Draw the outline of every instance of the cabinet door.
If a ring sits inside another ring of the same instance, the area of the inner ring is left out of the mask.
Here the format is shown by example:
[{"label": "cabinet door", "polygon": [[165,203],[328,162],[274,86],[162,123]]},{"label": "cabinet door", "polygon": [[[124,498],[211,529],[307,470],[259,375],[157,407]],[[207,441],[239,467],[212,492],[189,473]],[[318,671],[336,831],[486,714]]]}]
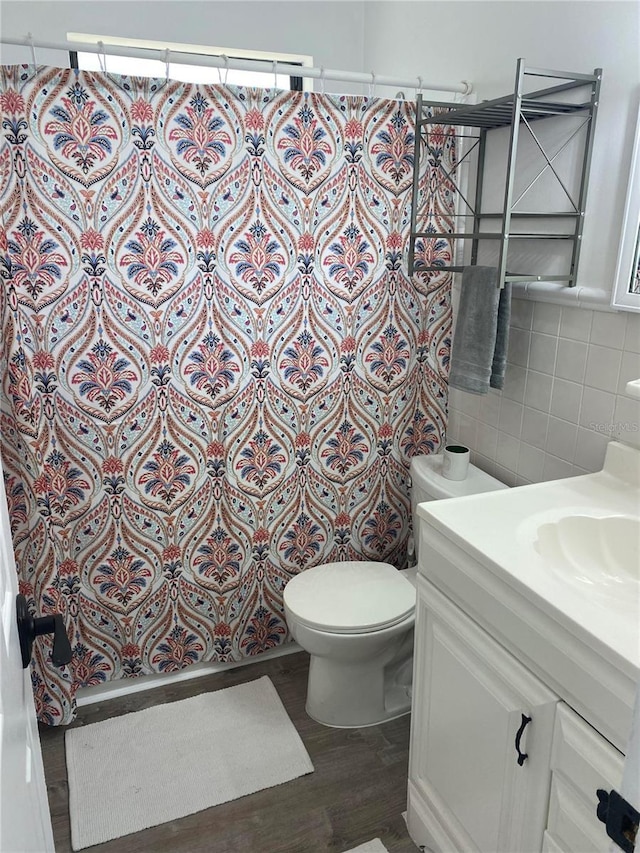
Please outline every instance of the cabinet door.
[{"label": "cabinet door", "polygon": [[[424,578],[419,575],[414,672],[414,699],[412,723],[408,819],[410,832],[415,842],[437,851],[483,851],[487,853],[540,851],[546,822],[550,779],[549,766],[556,696],[509,653]],[[522,727],[527,717],[532,720]]]},{"label": "cabinet door", "polygon": [[548,826],[545,841],[549,850],[557,850],[563,853],[600,853],[611,846],[604,825],[596,817],[597,800],[596,790],[603,787],[608,793],[612,788],[620,791],[624,762],[623,755],[567,705],[561,702],[558,706],[554,732],[551,762],[552,776]]}]

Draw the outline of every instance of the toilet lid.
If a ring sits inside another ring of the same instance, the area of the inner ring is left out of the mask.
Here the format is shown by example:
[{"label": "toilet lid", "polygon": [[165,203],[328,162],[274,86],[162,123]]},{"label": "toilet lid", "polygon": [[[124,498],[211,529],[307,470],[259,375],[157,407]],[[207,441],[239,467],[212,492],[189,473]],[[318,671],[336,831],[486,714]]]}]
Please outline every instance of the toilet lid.
[{"label": "toilet lid", "polygon": [[409,616],[415,608],[416,594],[414,586],[408,581],[390,564],[374,562],[346,561],[326,564],[309,569],[294,577],[284,589],[284,601],[286,606],[299,621],[313,628],[338,633],[356,633],[379,630],[394,625]]}]

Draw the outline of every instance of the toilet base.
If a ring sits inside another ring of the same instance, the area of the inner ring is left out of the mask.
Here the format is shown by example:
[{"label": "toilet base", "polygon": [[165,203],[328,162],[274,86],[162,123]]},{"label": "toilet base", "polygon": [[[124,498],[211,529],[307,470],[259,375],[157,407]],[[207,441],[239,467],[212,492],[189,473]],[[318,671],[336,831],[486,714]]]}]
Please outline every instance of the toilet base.
[{"label": "toilet base", "polygon": [[356,728],[374,725],[389,721],[409,713],[411,708],[412,630],[402,645],[402,653],[394,656],[387,666],[381,666],[379,659],[371,664],[343,662],[311,655],[307,692],[306,711],[311,718],[324,725],[337,728]]},{"label": "toilet base", "polygon": [[364,728],[369,727],[394,720],[410,714],[411,710],[410,706],[404,711],[377,721],[356,725],[339,725],[335,723],[330,723],[325,720],[318,719],[310,710],[307,703],[305,710],[308,716],[316,722],[325,726],[338,729],[343,729]]}]

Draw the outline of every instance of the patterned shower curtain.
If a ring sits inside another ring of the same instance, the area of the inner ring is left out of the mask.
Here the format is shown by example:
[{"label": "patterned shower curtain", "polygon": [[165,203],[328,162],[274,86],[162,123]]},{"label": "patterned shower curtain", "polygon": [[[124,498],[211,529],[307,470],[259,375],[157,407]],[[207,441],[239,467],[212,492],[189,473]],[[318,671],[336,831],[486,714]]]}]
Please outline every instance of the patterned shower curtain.
[{"label": "patterned shower curtain", "polygon": [[[447,273],[406,277],[406,261],[414,145],[412,104],[391,100],[192,84],[13,65],[1,70],[2,137],[0,155],[3,372],[1,410],[2,458],[21,590],[36,613],[62,612],[74,652],[72,664],[57,670],[50,662],[51,637],[36,641],[33,684],[39,718],[53,725],[72,720],[76,689],[153,672],[170,673],[201,661],[232,662],[287,642],[282,600],[283,587],[294,574],[321,562],[357,559],[403,562],[409,528],[408,459],[439,449],[445,424],[450,323],[450,278]],[[451,187],[436,180],[438,161],[450,169],[456,154],[447,131],[433,143],[421,182],[439,230],[451,220]],[[449,260],[450,244],[431,240],[418,251],[432,262]]]}]

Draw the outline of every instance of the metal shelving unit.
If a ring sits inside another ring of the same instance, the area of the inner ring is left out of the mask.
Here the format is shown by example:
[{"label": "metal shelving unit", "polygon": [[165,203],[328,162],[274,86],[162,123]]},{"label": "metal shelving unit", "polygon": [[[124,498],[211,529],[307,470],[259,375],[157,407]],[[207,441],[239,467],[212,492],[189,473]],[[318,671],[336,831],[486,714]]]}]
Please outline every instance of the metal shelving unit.
[{"label": "metal shelving unit", "polygon": [[[575,286],[580,252],[589,174],[602,71],[596,68],[592,75],[525,67],[524,59],[518,59],[513,94],[472,105],[426,101],[418,94],[416,105],[415,147],[409,261],[409,274],[425,271],[462,271],[464,266],[427,266],[416,262],[415,252],[417,239],[471,240],[471,264],[477,264],[480,240],[499,241],[498,281],[501,288],[508,281],[531,281],[550,280]],[[458,135],[475,140],[449,173],[442,167],[436,155],[435,159],[446,180],[451,183],[471,213],[463,214],[472,220],[472,229],[447,231],[417,230],[419,219],[419,174],[421,147],[425,144],[428,154],[434,154],[429,141],[429,128],[433,125],[445,125],[465,129]],[[508,272],[510,242],[526,240],[547,240],[570,241],[572,245],[569,269],[564,275],[533,274]],[[488,212],[482,209],[485,178],[485,158],[490,130],[510,127],[508,146],[503,210]],[[547,169],[551,169],[570,204],[570,209],[547,212],[514,210],[516,206]],[[544,166],[514,201],[516,161],[523,126],[544,159]],[[570,116],[582,118],[577,128],[573,128],[560,148],[552,154],[548,153],[532,126],[536,122]],[[582,145],[579,188],[571,194],[553,161],[582,132]],[[453,179],[453,173],[474,150],[477,157],[474,203],[468,200]],[[565,81],[530,93],[525,92],[527,77],[547,78]],[[567,220],[571,225],[543,232],[533,229],[534,225],[551,224],[555,220]],[[564,100],[564,93],[582,89],[586,97],[578,90],[581,100]],[[490,220],[499,220],[499,230],[486,230]]]}]

